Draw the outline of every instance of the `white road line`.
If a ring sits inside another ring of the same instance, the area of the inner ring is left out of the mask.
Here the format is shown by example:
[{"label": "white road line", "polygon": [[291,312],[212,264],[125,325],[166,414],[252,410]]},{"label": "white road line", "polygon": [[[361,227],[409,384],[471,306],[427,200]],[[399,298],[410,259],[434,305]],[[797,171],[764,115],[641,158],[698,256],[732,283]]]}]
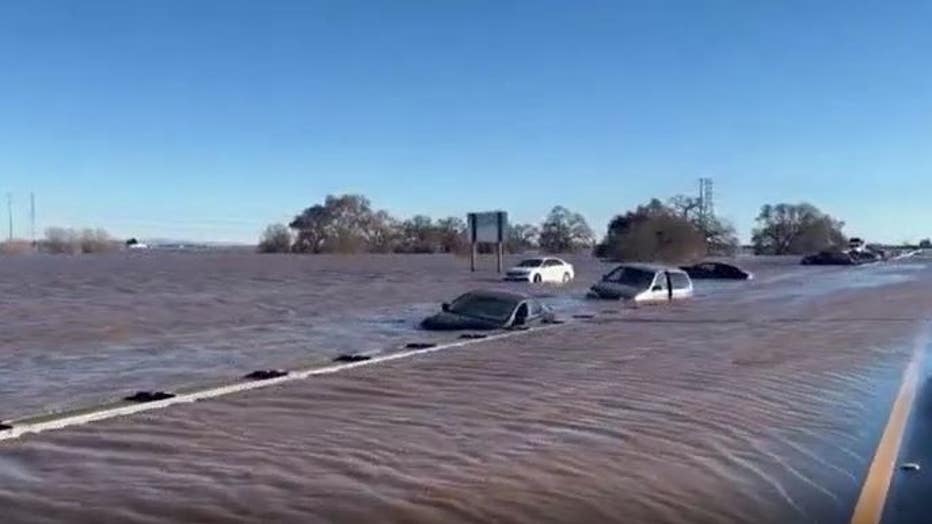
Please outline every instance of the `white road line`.
[{"label": "white road line", "polygon": [[13,428],[0,431],[0,441],[17,439],[23,435],[66,428],[128,415],[166,408],[174,405],[187,403],[229,395],[307,379],[314,376],[331,374],[350,369],[392,361],[429,353],[465,347],[470,345],[504,339],[520,335],[539,332],[571,323],[565,323],[542,326],[534,329],[508,332],[479,339],[465,339],[426,348],[404,351],[373,357],[368,360],[293,371],[286,376],[265,380],[250,381],[245,379],[239,382],[178,395],[164,400],[134,404],[122,405],[117,407],[86,411],[58,416],[37,416],[8,422]]}]

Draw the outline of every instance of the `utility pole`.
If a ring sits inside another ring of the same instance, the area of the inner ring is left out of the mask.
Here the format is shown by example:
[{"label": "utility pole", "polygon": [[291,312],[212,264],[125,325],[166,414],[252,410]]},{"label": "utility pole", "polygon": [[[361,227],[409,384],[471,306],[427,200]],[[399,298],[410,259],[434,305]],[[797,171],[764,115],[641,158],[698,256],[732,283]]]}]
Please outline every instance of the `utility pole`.
[{"label": "utility pole", "polygon": [[13,221],[12,202],[13,198],[12,193],[7,193],[8,215],[8,238],[11,242],[13,239]]},{"label": "utility pole", "polygon": [[30,225],[32,246],[36,248],[36,214],[35,193],[30,193]]}]

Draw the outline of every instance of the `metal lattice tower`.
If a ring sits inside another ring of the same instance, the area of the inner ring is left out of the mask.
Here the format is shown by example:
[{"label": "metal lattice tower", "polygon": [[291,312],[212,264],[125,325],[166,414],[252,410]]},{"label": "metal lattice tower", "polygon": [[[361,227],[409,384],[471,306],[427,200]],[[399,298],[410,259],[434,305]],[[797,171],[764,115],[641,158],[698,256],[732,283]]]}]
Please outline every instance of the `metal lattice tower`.
[{"label": "metal lattice tower", "polygon": [[704,222],[715,215],[714,205],[713,182],[711,178],[699,178],[700,185],[699,206],[700,219]]}]

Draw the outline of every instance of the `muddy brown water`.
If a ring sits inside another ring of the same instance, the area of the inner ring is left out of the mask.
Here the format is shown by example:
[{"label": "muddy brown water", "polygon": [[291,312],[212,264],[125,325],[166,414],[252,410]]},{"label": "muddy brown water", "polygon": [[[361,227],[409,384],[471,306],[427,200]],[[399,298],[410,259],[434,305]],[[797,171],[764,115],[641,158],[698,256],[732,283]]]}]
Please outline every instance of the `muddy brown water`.
[{"label": "muddy brown water", "polygon": [[[262,390],[0,443],[0,503],[4,522],[743,522],[844,522],[849,515],[902,371],[932,318],[932,273],[924,259],[860,268],[805,268],[783,259],[748,259],[743,263],[759,277],[750,283],[699,283],[696,300],[671,306],[628,309],[614,303],[581,301],[585,288],[608,267],[580,257],[577,282],[567,287],[512,286],[540,295],[565,314],[594,313],[595,318],[502,340],[366,367]],[[345,350],[387,351],[425,335],[412,329],[417,319],[468,287],[500,287],[494,272],[468,273],[463,260],[450,257],[267,257],[245,254],[196,255],[149,253],[102,257],[0,259],[1,418],[95,403],[147,384],[159,388],[224,379],[255,368],[313,362]]]}]

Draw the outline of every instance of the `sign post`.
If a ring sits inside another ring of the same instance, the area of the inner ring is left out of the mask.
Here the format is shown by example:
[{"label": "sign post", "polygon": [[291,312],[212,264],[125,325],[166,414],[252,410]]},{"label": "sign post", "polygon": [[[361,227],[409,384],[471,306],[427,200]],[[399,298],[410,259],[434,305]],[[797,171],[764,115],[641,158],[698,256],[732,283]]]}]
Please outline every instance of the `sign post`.
[{"label": "sign post", "polygon": [[493,212],[468,213],[468,220],[470,235],[470,268],[472,272],[476,272],[476,258],[479,244],[495,244],[495,250],[497,261],[497,272],[501,273],[503,269],[504,244],[507,228],[507,213],[503,211],[491,211]]}]

